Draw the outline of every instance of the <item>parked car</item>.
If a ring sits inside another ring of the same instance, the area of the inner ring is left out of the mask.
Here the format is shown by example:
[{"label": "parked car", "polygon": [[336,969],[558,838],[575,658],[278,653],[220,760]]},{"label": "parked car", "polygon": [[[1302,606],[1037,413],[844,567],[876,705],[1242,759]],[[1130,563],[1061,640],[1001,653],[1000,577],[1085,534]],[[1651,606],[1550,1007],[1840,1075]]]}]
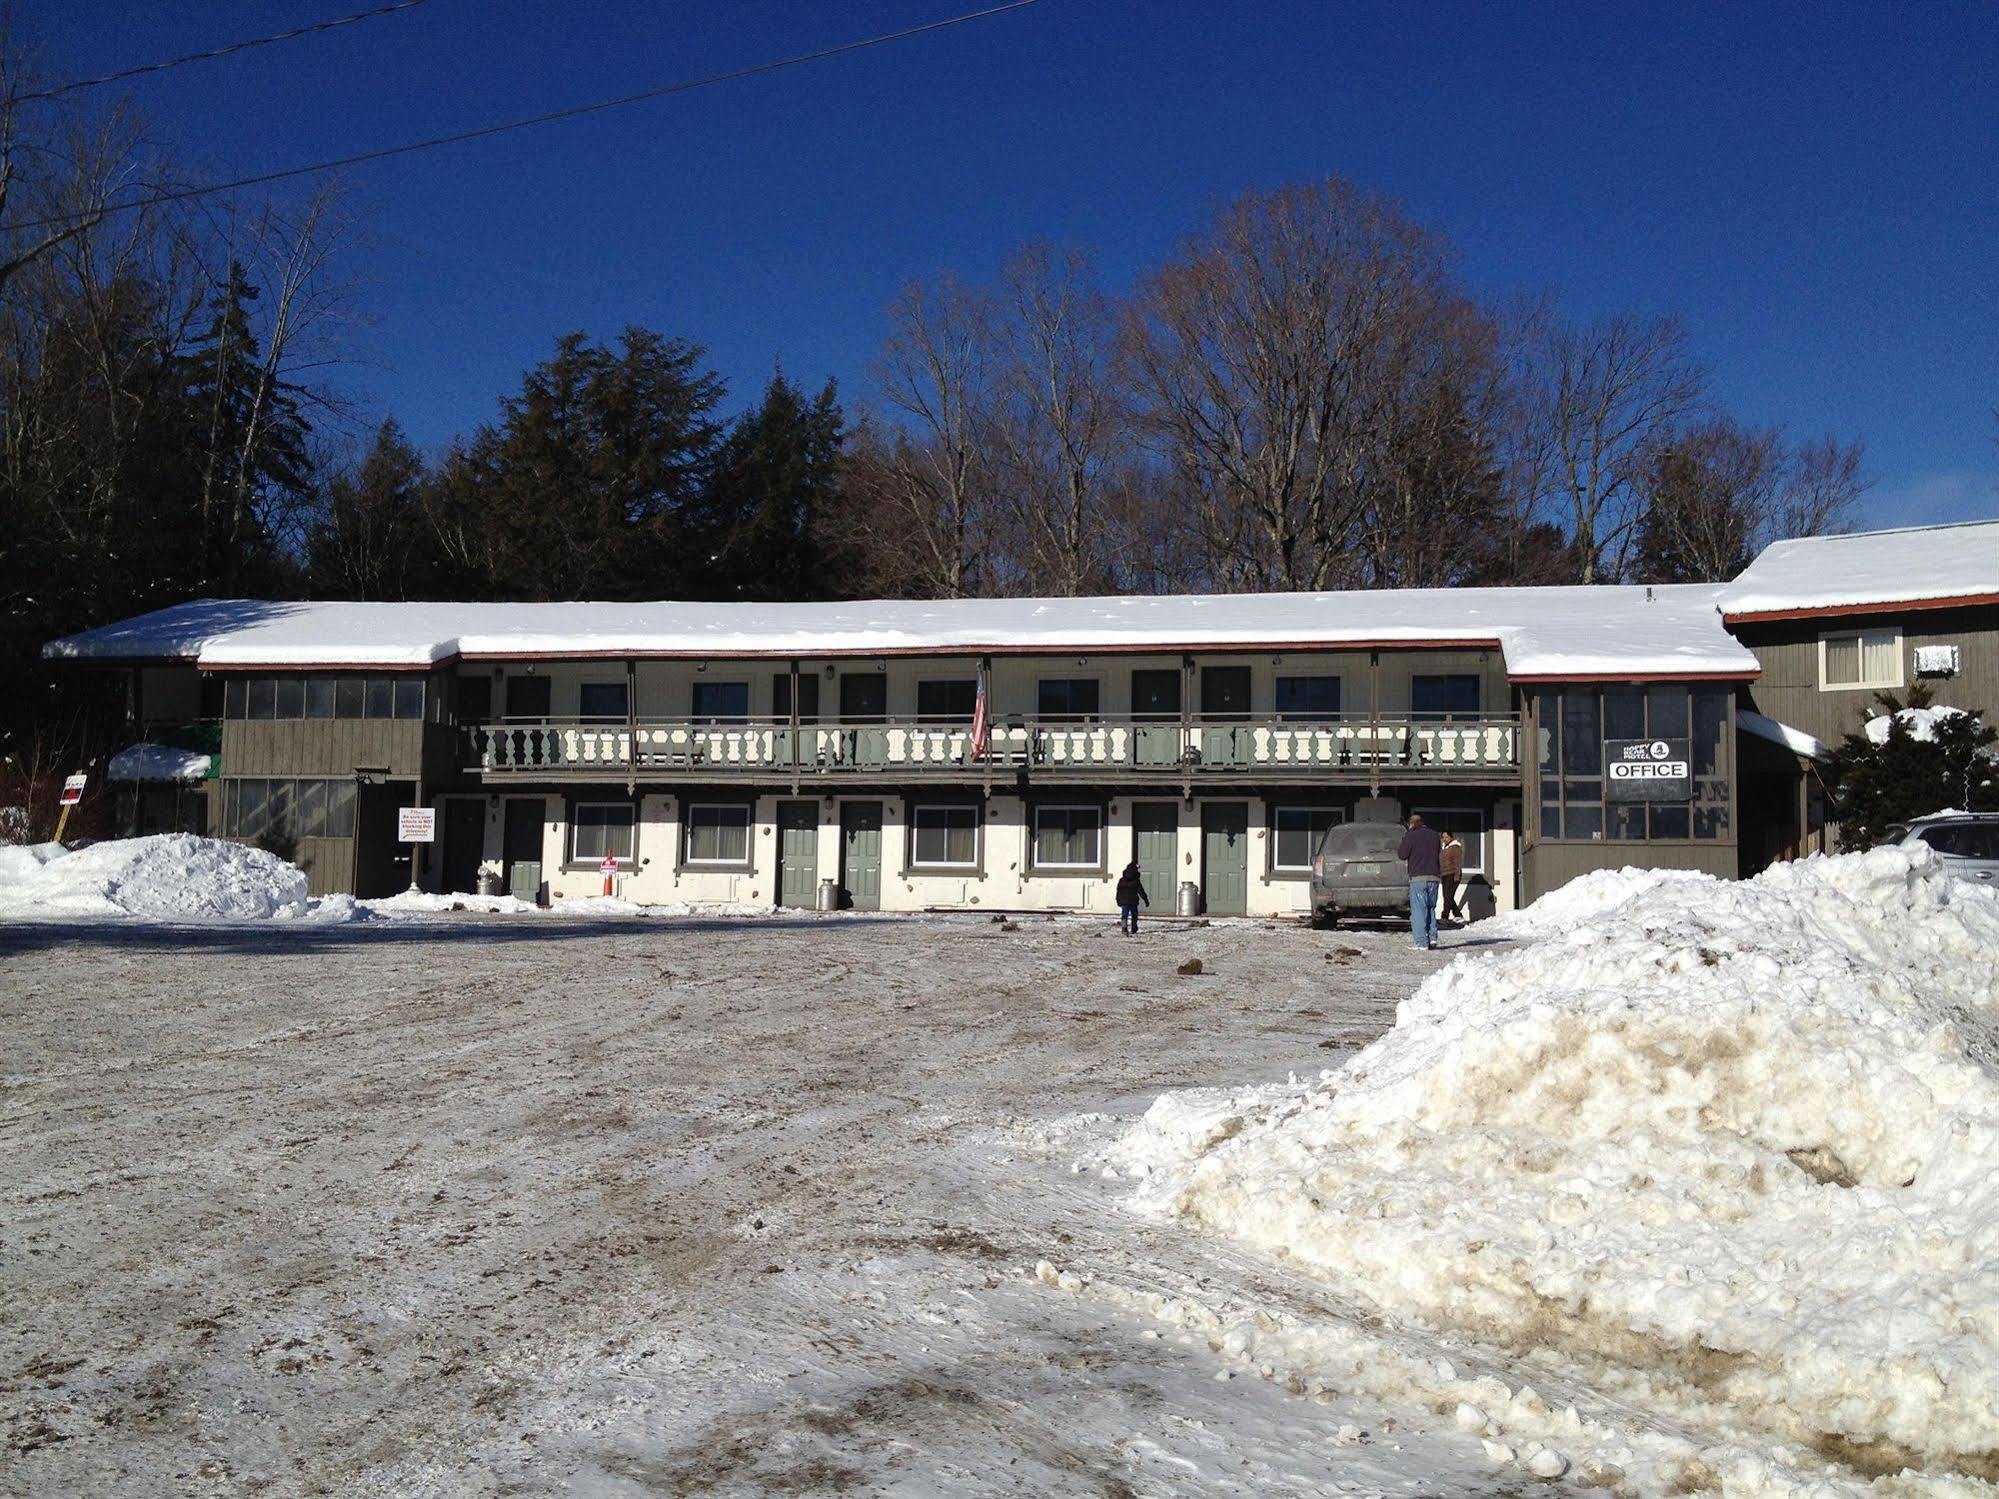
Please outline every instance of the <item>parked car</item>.
[{"label": "parked car", "polygon": [[1953,874],[1999,887],[1999,813],[1971,813],[1953,812],[1916,819],[1892,832],[1887,841],[1890,846],[1926,845],[1937,851]]},{"label": "parked car", "polygon": [[1399,823],[1361,821],[1334,825],[1323,835],[1312,862],[1311,901],[1314,924],[1334,925],[1343,917],[1407,917],[1410,908],[1406,866],[1397,852],[1405,830]]}]

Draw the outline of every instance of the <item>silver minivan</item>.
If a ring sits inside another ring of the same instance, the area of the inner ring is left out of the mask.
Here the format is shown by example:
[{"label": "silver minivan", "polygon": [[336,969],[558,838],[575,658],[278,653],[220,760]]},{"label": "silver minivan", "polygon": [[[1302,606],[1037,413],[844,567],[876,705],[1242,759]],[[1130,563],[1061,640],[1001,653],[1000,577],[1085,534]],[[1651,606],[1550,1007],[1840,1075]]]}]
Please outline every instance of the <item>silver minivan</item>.
[{"label": "silver minivan", "polygon": [[1891,846],[1927,845],[1937,851],[1952,874],[1999,888],[1999,813],[1945,813],[1917,819],[1892,832],[1886,843]]},{"label": "silver minivan", "polygon": [[1312,861],[1311,902],[1314,924],[1332,925],[1345,916],[1407,917],[1409,910],[1409,884],[1407,867],[1398,852],[1405,829],[1399,822],[1359,821],[1334,824],[1323,836]]}]

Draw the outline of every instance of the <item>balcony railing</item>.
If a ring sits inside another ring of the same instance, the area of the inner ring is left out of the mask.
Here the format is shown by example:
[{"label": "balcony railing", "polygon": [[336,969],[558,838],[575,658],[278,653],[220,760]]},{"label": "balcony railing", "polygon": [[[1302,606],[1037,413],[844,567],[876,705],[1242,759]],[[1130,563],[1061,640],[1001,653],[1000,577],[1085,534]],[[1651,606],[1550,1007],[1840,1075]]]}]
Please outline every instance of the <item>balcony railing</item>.
[{"label": "balcony railing", "polygon": [[1012,777],[1076,779],[1107,771],[1193,780],[1251,774],[1284,778],[1377,779],[1391,773],[1492,778],[1518,769],[1520,725],[1516,715],[1434,719],[1347,717],[1313,721],[996,721],[983,754],[975,753],[969,725],[890,721],[855,724],[792,724],[787,721],[694,722],[685,720],[594,723],[577,720],[517,720],[462,726],[460,763],[467,771],[489,776],[597,779],[657,775],[797,781],[871,776],[968,779]]}]

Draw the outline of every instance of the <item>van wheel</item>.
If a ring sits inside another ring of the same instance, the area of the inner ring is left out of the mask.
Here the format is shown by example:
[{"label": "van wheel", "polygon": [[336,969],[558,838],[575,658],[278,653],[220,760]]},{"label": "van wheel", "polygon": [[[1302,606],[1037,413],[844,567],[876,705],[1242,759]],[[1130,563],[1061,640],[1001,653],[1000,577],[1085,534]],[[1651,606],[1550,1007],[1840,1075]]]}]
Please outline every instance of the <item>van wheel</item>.
[{"label": "van wheel", "polygon": [[1336,910],[1331,907],[1322,906],[1313,908],[1311,919],[1311,927],[1315,930],[1336,930],[1338,923]]}]

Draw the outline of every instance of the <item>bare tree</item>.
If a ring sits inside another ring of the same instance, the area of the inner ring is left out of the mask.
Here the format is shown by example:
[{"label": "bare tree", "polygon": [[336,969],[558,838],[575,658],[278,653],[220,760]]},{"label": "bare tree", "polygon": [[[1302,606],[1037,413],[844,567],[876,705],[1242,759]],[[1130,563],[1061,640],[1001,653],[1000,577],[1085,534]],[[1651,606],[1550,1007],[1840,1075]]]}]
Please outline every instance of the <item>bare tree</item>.
[{"label": "bare tree", "polygon": [[891,331],[874,371],[875,385],[904,421],[903,433],[877,444],[863,490],[870,503],[856,512],[882,550],[907,557],[913,587],[930,596],[957,597],[993,591],[998,560],[995,555],[996,508],[990,448],[992,313],[988,299],[947,275],[934,287],[910,283],[889,306]]},{"label": "bare tree", "polygon": [[1367,487],[1410,390],[1423,382],[1409,377],[1433,352],[1423,347],[1456,295],[1443,242],[1408,219],[1395,202],[1338,179],[1243,195],[1141,285],[1127,325],[1137,419],[1149,442],[1183,475],[1220,587],[1322,588],[1349,576],[1351,541],[1367,506]]},{"label": "bare tree", "polygon": [[1131,462],[1121,392],[1117,387],[1115,323],[1110,303],[1097,284],[1087,255],[1038,243],[1021,249],[1002,269],[994,319],[992,466],[1030,592],[1075,595],[1104,588],[1110,576],[1107,493],[1118,466]]},{"label": "bare tree", "polygon": [[1644,319],[1624,313],[1592,325],[1570,325],[1551,320],[1541,332],[1531,358],[1531,432],[1541,451],[1536,468],[1552,505],[1568,522],[1583,584],[1618,577],[1642,516],[1647,474],[1654,454],[1698,407],[1705,393],[1706,373],[1690,352],[1684,327],[1675,317]]},{"label": "bare tree", "polygon": [[1873,482],[1864,472],[1864,444],[1858,440],[1844,443],[1828,435],[1799,444],[1790,450],[1771,513],[1765,524],[1763,540],[1832,534],[1850,527],[1861,497]]}]

